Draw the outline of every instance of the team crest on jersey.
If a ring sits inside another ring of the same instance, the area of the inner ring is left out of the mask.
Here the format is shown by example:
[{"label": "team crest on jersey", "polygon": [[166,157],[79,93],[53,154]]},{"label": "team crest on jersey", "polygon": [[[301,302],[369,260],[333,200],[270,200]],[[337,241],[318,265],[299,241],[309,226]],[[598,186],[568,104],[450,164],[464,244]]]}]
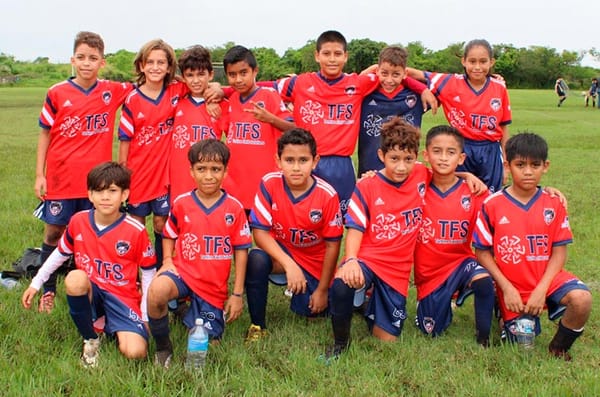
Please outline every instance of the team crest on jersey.
[{"label": "team crest on jersey", "polygon": [[324,110],[321,104],[318,102],[310,100],[307,100],[304,104],[300,106],[299,112],[301,116],[301,120],[305,123],[314,125],[319,123],[322,118],[323,120],[324,114]]},{"label": "team crest on jersey", "polygon": [[130,250],[131,246],[130,242],[121,240],[118,240],[115,246],[116,251],[119,256],[123,256],[124,255]]},{"label": "team crest on jersey", "polygon": [[384,121],[380,115],[376,114],[369,114],[365,120],[364,119],[363,127],[367,135],[374,137],[380,136],[381,127]]},{"label": "team crest on jersey", "polygon": [[353,86],[347,86],[345,89],[345,93],[349,96],[353,96],[356,92],[356,86],[352,85]]},{"label": "team crest on jersey", "polygon": [[264,101],[259,101],[255,103],[257,104],[256,105],[262,108],[265,108],[266,106]]},{"label": "team crest on jersey", "polygon": [[322,218],[322,210],[318,209],[311,209],[309,215],[311,222],[316,223],[318,223]]},{"label": "team crest on jersey", "polygon": [[466,211],[469,211],[471,208],[471,197],[466,195],[461,197],[461,204],[462,208]]},{"label": "team crest on jersey", "polygon": [[175,107],[177,104],[179,100],[179,96],[177,95],[176,95],[172,97],[170,102],[172,107]]},{"label": "team crest on jersey", "polygon": [[411,95],[408,95],[405,100],[406,105],[410,108],[412,108],[416,105],[417,101],[416,95]]},{"label": "team crest on jersey", "polygon": [[500,110],[502,103],[500,99],[498,98],[492,98],[490,101],[490,105],[493,110],[496,111]]},{"label": "team crest on jersey", "polygon": [[425,317],[423,320],[423,325],[424,329],[427,334],[432,334],[434,330],[435,326],[435,320],[431,317]]},{"label": "team crest on jersey", "polygon": [[517,236],[502,236],[497,246],[497,250],[499,259],[506,263],[510,263],[517,264],[521,262],[521,258],[525,253],[525,247],[521,243],[521,239]]},{"label": "team crest on jersey", "polygon": [[102,94],[102,98],[103,102],[107,105],[111,102],[112,97],[112,93],[109,91],[104,91]]},{"label": "team crest on jersey", "polygon": [[63,205],[62,202],[58,201],[51,201],[49,204],[49,211],[52,216],[56,216],[60,214],[61,213],[63,209]]},{"label": "team crest on jersey", "polygon": [[422,182],[420,183],[419,183],[417,187],[418,191],[419,194],[422,199],[425,195],[426,188],[426,184]]},{"label": "team crest on jersey", "polygon": [[230,213],[226,213],[224,217],[225,223],[228,225],[232,225],[234,223],[235,219],[234,215]]},{"label": "team crest on jersey", "polygon": [[545,208],[543,212],[544,220],[544,222],[548,225],[550,225],[553,221],[555,218],[555,213],[554,209],[550,208]]}]

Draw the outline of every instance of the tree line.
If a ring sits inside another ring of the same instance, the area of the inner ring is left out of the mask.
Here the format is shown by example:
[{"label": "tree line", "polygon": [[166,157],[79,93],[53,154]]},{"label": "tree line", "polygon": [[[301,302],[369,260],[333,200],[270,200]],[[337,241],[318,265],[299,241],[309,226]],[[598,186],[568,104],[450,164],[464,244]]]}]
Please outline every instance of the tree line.
[{"label": "tree line", "polygon": [[[517,48],[510,44],[493,45],[496,64],[493,72],[502,75],[509,88],[553,89],[556,78],[561,75],[573,89],[588,89],[592,77],[597,77],[600,73],[597,69],[580,65],[585,52],[567,51],[558,52],[554,48],[535,46],[524,48]],[[72,69],[69,64],[50,64],[48,57],[40,57],[32,62],[16,61],[12,56],[0,52],[0,82],[21,86],[46,86],[69,77]],[[258,80],[274,80],[286,75],[319,70],[314,58],[315,40],[309,40],[303,47],[296,49],[289,48],[281,57],[274,49],[263,47],[252,48],[259,65]],[[465,42],[454,43],[444,49],[436,51],[428,49],[420,42],[410,42],[405,47],[409,52],[408,66],[424,70],[458,73],[464,72],[461,62]],[[377,62],[379,52],[388,43],[364,39],[353,39],[348,44],[349,60],[346,66],[345,72],[358,72]],[[134,81],[133,59],[137,53],[123,49],[106,55],[107,64],[100,74],[100,77],[119,81]],[[221,65],[224,53],[236,43],[228,42],[220,46],[209,47],[216,72],[216,80],[226,84]],[[177,49],[175,54],[179,55],[185,49]],[[597,57],[597,52],[593,49],[589,52]]]}]

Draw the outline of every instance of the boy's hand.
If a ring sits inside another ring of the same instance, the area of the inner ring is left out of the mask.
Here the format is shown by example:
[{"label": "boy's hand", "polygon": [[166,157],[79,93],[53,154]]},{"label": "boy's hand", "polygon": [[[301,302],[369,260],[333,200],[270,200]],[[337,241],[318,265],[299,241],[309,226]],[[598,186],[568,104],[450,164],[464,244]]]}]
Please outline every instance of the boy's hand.
[{"label": "boy's hand", "polygon": [[302,271],[299,266],[294,262],[292,266],[291,264],[286,267],[287,289],[294,294],[298,294],[305,293],[306,291],[307,282]]},{"label": "boy's hand", "polygon": [[349,287],[357,289],[362,287],[365,282],[364,275],[358,261],[354,258],[346,261],[338,270],[335,277],[340,278],[345,282]]},{"label": "boy's hand", "polygon": [[503,291],[505,304],[508,309],[509,310],[516,313],[523,313],[525,306],[522,301],[520,294],[514,286],[510,285],[505,287],[502,291]]},{"label": "boy's hand", "polygon": [[220,83],[216,82],[210,82],[204,93],[204,97],[207,103],[219,103],[223,99],[225,95]]},{"label": "boy's hand", "polygon": [[542,189],[552,197],[558,197],[560,201],[567,210],[567,204],[568,204],[566,196],[559,190],[553,187],[547,186]]},{"label": "boy's hand", "polygon": [[309,298],[309,308],[313,314],[319,313],[323,311],[327,308],[328,302],[328,290],[322,291],[317,288]]},{"label": "boy's hand", "polygon": [[44,202],[44,197],[46,193],[47,189],[47,184],[45,176],[37,176],[35,182],[34,187],[35,193],[38,199],[39,199]]},{"label": "boy's hand", "polygon": [[226,323],[229,323],[235,320],[242,314],[243,308],[243,298],[235,295],[231,295],[227,301],[225,307]]},{"label": "boy's hand", "polygon": [[544,308],[546,295],[546,291],[538,286],[534,290],[531,294],[529,298],[527,303],[524,308],[524,312],[533,316],[539,316],[542,312]]},{"label": "boy's hand", "polygon": [[26,309],[30,309],[34,298],[38,291],[32,287],[28,287],[24,292],[21,299],[22,303],[22,304]]},{"label": "boy's hand", "polygon": [[253,109],[244,109],[245,112],[248,112],[253,113],[254,117],[261,122],[270,123],[273,121],[273,114],[266,110],[262,104],[257,103],[253,101],[249,101],[253,105]]},{"label": "boy's hand", "polygon": [[479,195],[483,193],[488,190],[487,186],[478,178],[474,175],[468,172],[461,172],[456,175],[460,174],[459,176],[463,178],[467,183],[471,192],[476,195]]},{"label": "boy's hand", "polygon": [[208,115],[218,120],[221,116],[221,107],[219,103],[213,102],[209,102],[211,103],[206,103],[206,108]]},{"label": "boy's hand", "polygon": [[422,92],[421,97],[421,99],[423,103],[423,111],[427,111],[428,107],[430,107],[433,115],[437,114],[438,103],[437,99],[433,93],[428,89],[426,89]]}]

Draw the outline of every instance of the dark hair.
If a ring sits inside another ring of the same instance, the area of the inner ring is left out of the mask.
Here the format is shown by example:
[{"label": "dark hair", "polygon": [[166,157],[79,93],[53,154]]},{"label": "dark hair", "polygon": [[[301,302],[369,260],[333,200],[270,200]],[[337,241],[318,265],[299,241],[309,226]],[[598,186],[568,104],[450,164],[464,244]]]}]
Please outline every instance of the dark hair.
[{"label": "dark hair", "polygon": [[210,161],[221,162],[226,167],[231,156],[229,149],[222,141],[212,138],[199,141],[193,144],[188,151],[188,159],[191,166],[198,162]]},{"label": "dark hair", "polygon": [[244,61],[254,70],[257,68],[257,61],[252,51],[240,45],[235,45],[237,46],[232,47],[226,52],[224,56],[223,61],[224,70],[227,71],[227,67],[232,64]]},{"label": "dark hair", "polygon": [[400,66],[405,68],[407,64],[408,53],[406,49],[398,46],[388,46],[381,50],[378,61],[380,65],[385,61],[393,66]]},{"label": "dark hair", "polygon": [[165,85],[170,83],[174,78],[176,70],[176,57],[172,47],[161,39],[155,39],[144,44],[137,54],[134,60],[135,71],[137,75],[136,82],[139,86],[143,85],[146,81],[145,75],[142,69],[149,57],[151,52],[155,50],[162,50],[166,54],[169,70],[164,79]]},{"label": "dark hair", "polygon": [[485,48],[487,51],[489,55],[490,59],[494,57],[493,50],[492,46],[490,44],[487,40],[483,39],[475,39],[470,41],[465,45],[463,55],[463,59],[466,58],[468,53],[472,48],[480,46]]},{"label": "dark hair", "polygon": [[329,30],[320,34],[316,42],[316,49],[318,53],[321,49],[322,45],[326,43],[337,43],[342,44],[344,52],[347,51],[347,42],[344,36],[340,32],[333,30]]},{"label": "dark hair", "polygon": [[458,144],[461,150],[463,149],[464,145],[464,138],[460,131],[453,127],[448,125],[440,125],[432,127],[427,133],[426,136],[426,147],[429,147],[431,140],[437,136],[442,135],[448,135],[454,137]]},{"label": "dark hair", "polygon": [[279,157],[280,157],[286,145],[307,145],[313,157],[317,156],[317,145],[315,140],[312,134],[307,130],[300,128],[293,128],[284,132],[277,142],[277,153]]},{"label": "dark hair", "polygon": [[522,132],[510,137],[505,144],[506,158],[508,162],[509,162],[517,158],[546,161],[548,157],[548,146],[546,140],[539,135],[532,132]]},{"label": "dark hair", "polygon": [[94,167],[87,175],[87,188],[91,191],[100,191],[108,188],[113,184],[124,190],[130,188],[131,175],[131,171],[124,166],[116,162],[104,162]]},{"label": "dark hair", "polygon": [[393,149],[405,150],[411,152],[418,153],[420,134],[419,129],[410,124],[400,117],[397,116],[382,125],[381,134],[381,144],[380,148],[384,154]]},{"label": "dark hair", "polygon": [[180,55],[178,63],[178,67],[182,75],[186,70],[196,70],[201,71],[205,70],[211,72],[213,68],[211,60],[211,56],[209,50],[204,47],[199,45],[196,45],[189,48]]},{"label": "dark hair", "polygon": [[80,31],[76,36],[74,41],[73,54],[76,50],[81,44],[85,44],[92,48],[98,49],[102,57],[104,57],[104,53],[105,45],[103,40],[99,34],[93,32],[85,31]]}]

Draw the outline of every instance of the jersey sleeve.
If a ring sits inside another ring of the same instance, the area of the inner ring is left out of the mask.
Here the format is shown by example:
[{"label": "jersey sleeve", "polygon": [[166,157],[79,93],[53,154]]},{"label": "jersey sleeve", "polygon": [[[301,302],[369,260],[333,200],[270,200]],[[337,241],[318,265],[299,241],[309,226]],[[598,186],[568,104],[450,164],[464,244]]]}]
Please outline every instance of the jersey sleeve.
[{"label": "jersey sleeve", "polygon": [[122,107],[118,130],[118,136],[119,140],[124,141],[132,141],[134,134],[134,122],[132,112],[128,106],[126,102]]},{"label": "jersey sleeve", "polygon": [[253,207],[250,214],[250,227],[270,231],[272,227],[272,212],[271,214],[272,199],[265,182],[264,177],[260,183],[259,188],[255,197]]},{"label": "jersey sleeve", "polygon": [[231,236],[233,249],[237,250],[248,249],[252,247],[252,238],[246,214],[240,203],[239,203],[239,209],[234,223],[234,227],[233,232]]},{"label": "jersey sleeve", "polygon": [[487,205],[488,201],[484,201],[478,214],[473,233],[473,240],[472,244],[474,248],[485,250],[490,250],[493,246],[493,226],[490,221],[488,211]]},{"label": "jersey sleeve", "polygon": [[552,200],[556,202],[555,209],[556,207],[556,222],[553,222],[551,231],[553,238],[553,246],[557,246],[566,245],[572,243],[573,239],[572,233],[569,222],[569,218],[565,208],[563,204],[559,202],[559,198],[552,198]]},{"label": "jersey sleeve", "polygon": [[366,231],[369,224],[368,213],[368,206],[364,198],[360,188],[360,182],[356,187],[351,197],[346,215],[345,214],[346,227],[356,229],[364,233]]},{"label": "jersey sleeve", "polygon": [[140,256],[138,260],[139,267],[143,269],[150,269],[155,268],[156,264],[156,256],[153,245],[149,238],[147,231],[144,229],[139,235],[137,245],[140,251]]},{"label": "jersey sleeve", "polygon": [[410,77],[406,77],[402,82],[403,85],[412,91],[420,95],[421,94],[427,89],[427,86],[423,83],[415,79]]},{"label": "jersey sleeve", "polygon": [[342,239],[343,233],[343,224],[339,201],[339,197],[336,195],[329,199],[324,209],[324,218],[328,221],[323,230],[323,238],[328,241],[338,241]]}]

